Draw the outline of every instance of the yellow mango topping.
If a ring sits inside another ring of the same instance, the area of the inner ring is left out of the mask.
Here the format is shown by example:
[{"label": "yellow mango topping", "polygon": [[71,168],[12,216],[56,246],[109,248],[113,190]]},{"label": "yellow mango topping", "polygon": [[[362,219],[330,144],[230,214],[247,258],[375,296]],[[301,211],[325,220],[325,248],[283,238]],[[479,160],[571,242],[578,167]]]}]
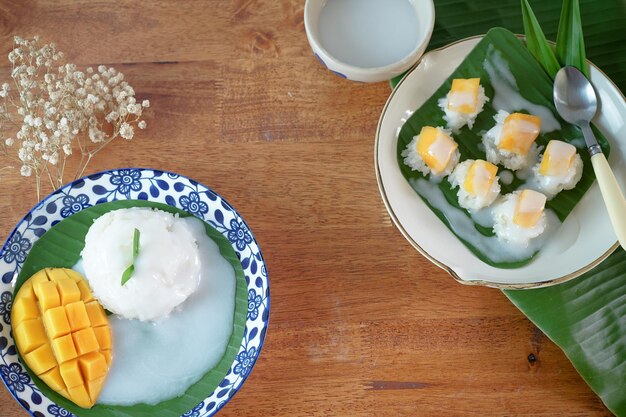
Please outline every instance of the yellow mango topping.
[{"label": "yellow mango topping", "polygon": [[57,268],[47,268],[38,272],[25,282],[15,296],[11,317],[16,345],[25,362],[49,387],[83,408],[91,408],[96,401],[104,383],[111,361],[111,332],[108,319],[101,305],[94,299],[88,284],[79,274],[72,270]]},{"label": "yellow mango topping", "polygon": [[34,290],[40,306],[41,310],[45,311],[51,308],[57,307],[61,305],[60,298],[57,288],[54,282],[48,281],[44,281],[42,282],[38,282],[33,285]]},{"label": "yellow mango topping", "polygon": [[35,285],[36,283],[49,281],[48,275],[47,274],[44,270],[40,270],[31,277],[30,276],[29,280],[31,283],[31,287]]},{"label": "yellow mango topping", "polygon": [[64,390],[65,386],[61,375],[58,367],[56,367],[40,375],[39,374],[39,378],[51,388],[56,391]]},{"label": "yellow mango topping", "polygon": [[53,340],[52,343],[53,351],[57,359],[62,363],[75,358],[78,356],[73,340],[72,336],[69,334]]},{"label": "yellow mango topping", "polygon": [[66,335],[70,333],[70,326],[63,306],[61,306],[45,310],[44,315],[44,324],[48,335],[51,339],[55,339],[61,336]]},{"label": "yellow mango topping", "polygon": [[437,128],[425,126],[421,129],[416,146],[416,150],[420,157],[435,175],[437,175],[444,171],[454,152],[458,147],[456,142],[444,132]]},{"label": "yellow mango topping", "polygon": [[[69,396],[73,399],[71,400],[78,405],[83,404],[90,404],[91,400],[86,388],[84,385],[77,385],[77,386],[69,388],[68,389]],[[82,408],[87,408],[86,406]]]},{"label": "yellow mango topping", "polygon": [[470,79],[454,79],[451,88],[448,98],[448,109],[460,113],[471,114],[476,112],[478,105],[478,98],[480,82],[480,78],[474,78]]},{"label": "yellow mango topping", "polygon": [[562,176],[566,174],[572,165],[572,163],[576,154],[576,148],[572,145],[563,141],[551,140],[548,144],[544,153],[542,159],[539,169],[539,173],[546,176]]},{"label": "yellow mango topping", "polygon": [[90,327],[71,334],[77,351],[79,355],[87,354],[94,351],[98,351],[99,347],[97,339],[94,330]]},{"label": "yellow mango topping", "polygon": [[85,303],[85,307],[91,324],[94,328],[107,325],[108,321],[106,314],[102,306],[96,300]]},{"label": "yellow mango topping", "polygon": [[107,363],[108,364],[110,365],[112,357],[111,350],[104,350],[100,352],[104,355],[104,356]]},{"label": "yellow mango topping", "polygon": [[81,301],[77,302],[71,303],[65,306],[65,308],[69,322],[72,332],[75,332],[86,328],[92,326],[86,309],[85,303]]},{"label": "yellow mango topping", "polygon": [[513,220],[514,223],[521,227],[526,228],[534,227],[540,219],[545,207],[546,200],[546,196],[542,193],[531,190],[522,190],[519,195],[515,210]]},{"label": "yellow mango topping", "polygon": [[37,305],[36,301],[33,296],[33,298],[22,297],[14,303],[12,309],[17,312],[13,314],[15,321],[20,323],[28,320],[38,318],[40,314],[39,309]]},{"label": "yellow mango topping", "polygon": [[[47,338],[44,327],[40,318],[17,323],[12,317],[12,322],[15,327],[14,336],[15,340],[20,340],[20,353],[26,354],[47,343]],[[14,311],[17,306],[13,306],[13,311]]]},{"label": "yellow mango topping", "polygon": [[97,327],[93,328],[96,338],[101,349],[111,349],[112,345],[111,331],[107,326],[103,326],[101,327]]},{"label": "yellow mango topping", "polygon": [[64,279],[57,281],[57,287],[59,292],[62,305],[66,305],[72,303],[81,301],[81,294],[80,290],[77,285],[73,280],[67,279]]},{"label": "yellow mango topping", "polygon": [[60,366],[60,371],[61,375],[66,387],[69,388],[80,385],[83,385],[83,378],[77,360],[73,360],[62,363]]},{"label": "yellow mango topping", "polygon": [[84,355],[79,358],[79,362],[81,373],[87,381],[93,381],[105,376],[108,371],[108,366],[104,357],[101,353],[93,351],[89,353]]},{"label": "yellow mango topping", "polygon": [[489,162],[482,160],[475,160],[470,167],[464,183],[464,189],[471,195],[484,197],[489,191],[495,179],[498,168],[497,166]]},{"label": "yellow mango topping", "polygon": [[88,381],[87,385],[87,389],[90,397],[98,397],[104,383],[105,377],[101,377],[103,378],[99,378],[92,381]]},{"label": "yellow mango topping", "polygon": [[55,359],[51,348],[49,344],[45,344],[29,353],[24,356],[24,359],[34,372],[38,375],[43,373],[55,367],[57,363]]},{"label": "yellow mango topping", "polygon": [[502,150],[508,151],[520,155],[527,155],[533,143],[539,135],[541,128],[541,119],[536,116],[519,113],[512,113],[505,119],[497,147]]}]

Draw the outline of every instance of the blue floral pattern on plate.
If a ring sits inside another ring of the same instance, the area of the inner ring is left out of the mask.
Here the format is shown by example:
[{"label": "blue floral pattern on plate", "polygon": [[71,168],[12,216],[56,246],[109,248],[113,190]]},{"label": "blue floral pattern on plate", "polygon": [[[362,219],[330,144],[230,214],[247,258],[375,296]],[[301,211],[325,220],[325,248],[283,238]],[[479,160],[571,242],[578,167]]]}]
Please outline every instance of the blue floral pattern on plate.
[{"label": "blue floral pattern on plate", "polygon": [[184,414],[183,417],[209,417],[219,411],[244,383],[260,353],[267,330],[270,305],[270,292],[266,266],[259,247],[246,223],[231,205],[211,189],[192,180],[174,173],[148,169],[127,168],[98,173],[78,180],[51,194],[33,208],[18,224],[9,236],[0,253],[0,377],[11,393],[32,416],[59,417],[73,417],[73,414],[55,404],[42,394],[19,362],[11,332],[10,319],[13,285],[32,246],[47,230],[65,218],[95,204],[126,199],[143,199],[167,204],[184,210],[205,221],[229,239],[242,265],[248,286],[248,309],[246,326],[239,351],[227,375],[215,390],[202,402]]}]

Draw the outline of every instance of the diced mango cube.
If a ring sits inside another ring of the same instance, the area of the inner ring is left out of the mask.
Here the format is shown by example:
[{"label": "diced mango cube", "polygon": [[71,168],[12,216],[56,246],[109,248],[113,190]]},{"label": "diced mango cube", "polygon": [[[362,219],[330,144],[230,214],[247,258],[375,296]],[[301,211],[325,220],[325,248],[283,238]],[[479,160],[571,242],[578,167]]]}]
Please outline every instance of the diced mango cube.
[{"label": "diced mango cube", "polygon": [[14,331],[14,334],[17,346],[21,354],[24,355],[29,353],[46,343],[47,343],[47,338],[44,327],[40,319],[38,318],[19,323],[15,322],[13,323],[17,326]]},{"label": "diced mango cube", "polygon": [[112,348],[111,331],[108,326],[102,326],[100,327],[94,327],[93,329],[97,338],[99,346],[101,350],[110,349]]},{"label": "diced mango cube", "polygon": [[60,297],[57,290],[55,283],[50,281],[41,281],[43,282],[38,282],[33,285],[34,292],[37,298],[42,311],[45,311],[51,308],[57,307],[61,305],[60,301]]},{"label": "diced mango cube", "polygon": [[539,135],[541,128],[541,119],[537,116],[519,113],[512,113],[505,119],[500,137],[497,146],[499,149],[522,155],[527,155],[533,143]]},{"label": "diced mango cube", "polygon": [[49,344],[45,344],[29,353],[24,356],[25,361],[27,362],[32,371],[39,375],[57,366],[57,363],[55,359],[51,348]]},{"label": "diced mango cube", "polygon": [[436,176],[445,170],[453,154],[458,147],[456,143],[453,139],[440,129],[428,126],[424,126],[421,130],[419,136],[416,146],[416,150],[420,157]]},{"label": "diced mango cube", "polygon": [[88,327],[72,334],[74,344],[79,355],[83,355],[90,352],[97,351],[99,348],[98,342],[93,329],[94,328]]},{"label": "diced mango cube", "polygon": [[474,78],[470,79],[454,79],[451,88],[448,98],[448,109],[460,113],[471,114],[476,112],[478,105],[478,98],[480,82],[480,78]]},{"label": "diced mango cube", "polygon": [[79,385],[72,387],[68,388],[68,390],[71,400],[79,406],[85,408],[90,408],[93,404],[93,403],[89,395],[85,386],[83,385]]},{"label": "diced mango cube", "polygon": [[105,378],[106,377],[102,377],[95,380],[87,382],[87,388],[89,395],[93,402],[95,402],[99,395],[101,391],[104,384]]},{"label": "diced mango cube", "polygon": [[46,310],[44,313],[44,323],[48,336],[53,339],[70,333],[70,325],[63,306],[59,306]]},{"label": "diced mango cube", "polygon": [[86,381],[92,381],[100,378],[105,376],[108,368],[105,357],[101,353],[97,352],[91,352],[82,356],[78,359],[80,368],[83,376]]},{"label": "diced mango cube", "polygon": [[90,322],[93,327],[97,327],[105,325],[108,325],[108,319],[104,310],[102,306],[98,302],[94,300],[86,303],[85,305]]},{"label": "diced mango cube", "polygon": [[112,358],[111,350],[102,350],[101,352],[104,356],[107,363],[108,364],[110,365]]},{"label": "diced mango cube", "polygon": [[551,140],[548,144],[544,153],[542,159],[539,169],[539,173],[546,176],[564,176],[570,168],[576,154],[576,148],[572,145],[563,141]]},{"label": "diced mango cube", "polygon": [[33,286],[38,283],[48,281],[49,279],[46,270],[40,270],[27,280],[33,285]]},{"label": "diced mango cube", "polygon": [[464,183],[464,188],[470,195],[479,196],[485,196],[490,190],[495,179],[498,168],[497,166],[489,162],[482,160],[475,160],[471,165]]},{"label": "diced mango cube", "polygon": [[46,274],[49,280],[56,283],[62,280],[68,279],[67,275],[64,273],[64,269],[62,268],[47,268],[43,270]]},{"label": "diced mango cube", "polygon": [[81,282],[85,281],[84,280],[81,274],[71,269],[64,268],[60,270],[65,274],[65,276],[68,278],[72,280],[77,283]]},{"label": "diced mango cube", "polygon": [[66,305],[71,303],[78,302],[81,298],[81,293],[76,282],[70,279],[58,280],[57,285],[58,291],[60,295],[61,303],[62,305]]},{"label": "diced mango cube", "polygon": [[64,383],[58,367],[55,367],[50,370],[40,375],[39,374],[39,378],[47,385],[52,389],[56,391],[65,390],[65,383]]},{"label": "diced mango cube", "polygon": [[76,386],[83,385],[83,380],[77,359],[76,359],[60,364],[60,373],[67,388],[71,388]]},{"label": "diced mango cube", "polygon": [[91,289],[85,280],[82,280],[77,282],[77,284],[81,293],[81,300],[85,302],[86,303],[93,300],[93,295]]},{"label": "diced mango cube", "polygon": [[67,388],[63,388],[63,389],[56,391],[63,397],[71,400],[70,398],[69,391],[68,393]]},{"label": "diced mango cube", "polygon": [[91,324],[85,305],[83,301],[79,301],[77,302],[68,304],[65,307],[71,328],[73,332],[89,327]]},{"label": "diced mango cube", "polygon": [[546,200],[546,196],[542,193],[531,190],[522,190],[519,195],[513,219],[514,223],[522,227],[527,228],[535,226],[539,221],[544,210]]},{"label": "diced mango cube", "polygon": [[77,352],[73,340],[72,336],[69,334],[53,340],[52,345],[53,350],[58,362],[62,363],[77,357]]},{"label": "diced mango cube", "polygon": [[13,323],[20,323],[26,320],[34,319],[39,317],[40,313],[35,298],[21,297],[16,299],[12,307],[11,315],[11,319]]}]

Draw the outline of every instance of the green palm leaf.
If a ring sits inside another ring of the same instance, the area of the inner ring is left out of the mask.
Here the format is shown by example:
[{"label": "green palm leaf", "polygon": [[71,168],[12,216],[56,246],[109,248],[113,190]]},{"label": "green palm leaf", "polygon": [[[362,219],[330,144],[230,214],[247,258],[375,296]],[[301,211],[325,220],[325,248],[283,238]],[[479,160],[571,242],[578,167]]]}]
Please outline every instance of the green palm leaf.
[{"label": "green palm leaf", "polygon": [[526,39],[526,46],[531,53],[547,72],[549,76],[553,79],[558,71],[561,67],[553,51],[547,41],[542,29],[537,20],[527,0],[521,0],[524,29]]},{"label": "green palm leaf", "polygon": [[558,29],[556,49],[556,55],[562,66],[573,66],[579,69],[589,78],[589,68],[586,60],[585,45],[582,28],[579,0],[564,0],[563,3]]}]

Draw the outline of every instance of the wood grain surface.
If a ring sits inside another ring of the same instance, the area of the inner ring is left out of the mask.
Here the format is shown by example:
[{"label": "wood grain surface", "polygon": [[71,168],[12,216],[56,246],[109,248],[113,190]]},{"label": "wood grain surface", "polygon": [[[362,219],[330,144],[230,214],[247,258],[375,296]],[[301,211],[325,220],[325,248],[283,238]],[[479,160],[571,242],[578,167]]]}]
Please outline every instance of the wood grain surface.
[{"label": "wood grain surface", "polygon": [[[80,66],[107,64],[122,70],[141,98],[150,98],[152,113],[148,128],[131,141],[118,140],[94,160],[87,172],[127,166],[150,167],[178,172],[211,186],[235,206],[251,226],[267,260],[272,294],[270,327],[260,359],[242,389],[219,414],[225,416],[603,416],[611,415],[580,377],[562,352],[522,315],[497,289],[462,286],[415,251],[392,224],[378,192],[373,165],[374,134],[380,113],[390,91],[387,83],[365,84],[346,81],[325,70],[310,52],[303,26],[303,0],[137,1],[1,0],[0,5],[0,53],[4,56],[12,48],[12,35],[39,36],[53,42]],[[16,174],[3,172],[0,178],[0,223],[2,241],[35,201],[33,186]],[[0,417],[28,416],[3,387],[0,391]],[[1,59],[0,78],[8,78],[8,61]]]}]

